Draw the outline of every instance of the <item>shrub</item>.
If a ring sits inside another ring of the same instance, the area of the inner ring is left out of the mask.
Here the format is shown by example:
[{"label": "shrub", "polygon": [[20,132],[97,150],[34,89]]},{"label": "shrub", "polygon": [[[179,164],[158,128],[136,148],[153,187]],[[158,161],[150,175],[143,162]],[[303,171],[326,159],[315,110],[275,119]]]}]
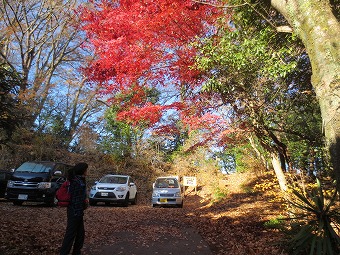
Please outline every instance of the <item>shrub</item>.
[{"label": "shrub", "polygon": [[340,228],[340,214],[336,205],[337,190],[334,187],[333,195],[329,198],[324,195],[324,191],[319,180],[317,180],[317,186],[310,192],[302,193],[301,191],[293,190],[293,194],[295,195],[295,200],[288,201],[296,210],[293,214],[294,225],[292,223],[292,233],[296,233],[289,242],[289,247],[293,254],[325,255],[338,255],[340,252],[340,239],[338,235]]}]

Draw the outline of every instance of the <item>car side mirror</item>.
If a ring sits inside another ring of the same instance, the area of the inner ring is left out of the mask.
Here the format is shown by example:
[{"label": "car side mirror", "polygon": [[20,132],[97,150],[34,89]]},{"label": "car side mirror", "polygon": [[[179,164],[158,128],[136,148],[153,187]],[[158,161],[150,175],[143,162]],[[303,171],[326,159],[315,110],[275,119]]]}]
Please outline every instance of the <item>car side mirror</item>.
[{"label": "car side mirror", "polygon": [[58,170],[54,172],[53,175],[58,176],[62,176],[63,175],[61,171],[59,170]]},{"label": "car side mirror", "polygon": [[131,181],[130,185],[131,187],[136,185],[134,184],[136,183],[132,183]]}]

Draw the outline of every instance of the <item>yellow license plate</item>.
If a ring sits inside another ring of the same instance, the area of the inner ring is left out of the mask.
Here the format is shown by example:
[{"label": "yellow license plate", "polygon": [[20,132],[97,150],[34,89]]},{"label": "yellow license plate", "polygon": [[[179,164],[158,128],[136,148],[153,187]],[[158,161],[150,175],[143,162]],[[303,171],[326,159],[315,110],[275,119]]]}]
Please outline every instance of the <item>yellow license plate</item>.
[{"label": "yellow license plate", "polygon": [[160,202],[165,203],[167,202],[167,199],[165,198],[160,198]]}]

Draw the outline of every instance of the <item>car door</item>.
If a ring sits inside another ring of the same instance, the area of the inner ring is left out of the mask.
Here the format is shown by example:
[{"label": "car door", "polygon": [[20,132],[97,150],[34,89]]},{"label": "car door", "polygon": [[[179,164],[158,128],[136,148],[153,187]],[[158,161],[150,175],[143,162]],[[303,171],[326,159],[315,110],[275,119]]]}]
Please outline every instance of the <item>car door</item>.
[{"label": "car door", "polygon": [[137,192],[137,188],[135,183],[134,182],[131,177],[129,177],[129,181],[128,183],[129,185],[130,199],[135,197]]}]

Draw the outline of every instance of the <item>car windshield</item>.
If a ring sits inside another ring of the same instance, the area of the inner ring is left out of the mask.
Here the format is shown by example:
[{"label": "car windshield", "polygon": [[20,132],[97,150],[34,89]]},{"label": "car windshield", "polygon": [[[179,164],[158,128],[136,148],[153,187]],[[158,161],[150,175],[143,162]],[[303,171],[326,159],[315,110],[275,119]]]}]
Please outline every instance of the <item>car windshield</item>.
[{"label": "car windshield", "polygon": [[178,182],[176,178],[158,178],[155,183],[155,187],[158,188],[179,188],[179,186]]},{"label": "car windshield", "polygon": [[54,165],[50,163],[39,163],[27,162],[23,164],[20,167],[15,170],[15,172],[32,173],[48,173],[52,169]]},{"label": "car windshield", "polygon": [[127,183],[127,177],[123,176],[103,176],[105,177],[101,178],[99,182],[102,183],[106,183],[119,184],[123,184]]}]

